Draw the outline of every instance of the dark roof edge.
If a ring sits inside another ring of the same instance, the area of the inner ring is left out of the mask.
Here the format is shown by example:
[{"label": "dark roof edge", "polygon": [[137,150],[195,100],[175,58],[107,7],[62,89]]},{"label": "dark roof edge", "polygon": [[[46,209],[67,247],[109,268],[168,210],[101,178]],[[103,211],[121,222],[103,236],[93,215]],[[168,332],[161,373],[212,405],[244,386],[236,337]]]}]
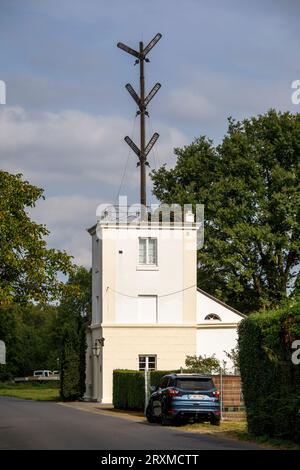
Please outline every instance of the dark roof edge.
[{"label": "dark roof edge", "polygon": [[96,231],[97,224],[95,224],[91,227],[86,229],[87,232],[91,234],[89,235],[93,235]]},{"label": "dark roof edge", "polygon": [[230,306],[224,302],[218,299],[212,295],[197,287],[197,291],[198,291],[207,297],[223,306],[227,308],[238,315],[244,318],[246,318],[246,315],[243,314],[234,308]]}]

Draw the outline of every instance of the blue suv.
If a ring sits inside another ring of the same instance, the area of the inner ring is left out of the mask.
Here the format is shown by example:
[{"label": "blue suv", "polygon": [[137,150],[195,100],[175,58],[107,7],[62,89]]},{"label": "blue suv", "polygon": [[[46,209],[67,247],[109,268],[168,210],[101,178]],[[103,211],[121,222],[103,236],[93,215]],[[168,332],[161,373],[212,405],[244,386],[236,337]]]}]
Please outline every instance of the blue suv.
[{"label": "blue suv", "polygon": [[164,425],[170,425],[182,421],[208,421],[214,425],[220,425],[220,405],[219,392],[216,388],[211,377],[198,374],[171,374],[163,376],[158,386],[153,392],[150,397],[146,412],[147,421],[151,423],[160,422]]}]

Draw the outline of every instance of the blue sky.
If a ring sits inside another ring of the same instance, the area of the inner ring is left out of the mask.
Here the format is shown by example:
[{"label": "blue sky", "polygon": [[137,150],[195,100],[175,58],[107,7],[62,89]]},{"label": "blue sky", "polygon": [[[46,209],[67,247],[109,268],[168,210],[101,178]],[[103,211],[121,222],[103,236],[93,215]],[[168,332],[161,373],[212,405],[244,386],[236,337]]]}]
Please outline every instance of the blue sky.
[{"label": "blue sky", "polygon": [[[148,132],[158,131],[161,137],[149,159],[152,169],[164,163],[174,165],[173,148],[187,144],[200,135],[207,135],[218,143],[226,131],[228,116],[240,118],[264,112],[271,107],[298,112],[300,107],[291,103],[291,82],[300,78],[299,33],[300,2],[290,1],[186,0],[126,0],[21,0],[0,0],[0,79],[6,81],[8,104],[0,106],[0,155],[2,168],[15,173],[20,172],[33,183],[45,188],[46,201],[39,203],[33,214],[38,221],[47,224],[51,232],[49,245],[70,251],[78,262],[88,266],[90,262],[90,240],[84,229],[94,223],[96,207],[99,203],[114,201],[118,192],[126,160],[128,164],[121,192],[128,195],[130,202],[138,202],[139,184],[135,156],[129,154],[123,139],[128,133],[138,142],[138,123],[134,126],[135,105],[124,87],[128,81],[138,90],[138,68],[133,66],[133,58],[118,49],[115,45],[119,40],[137,49],[140,39],[146,43],[159,31],[163,37],[149,55],[151,62],[146,65],[146,86],[149,91],[158,80],[163,86],[151,103]],[[151,201],[150,181],[147,200]]]}]

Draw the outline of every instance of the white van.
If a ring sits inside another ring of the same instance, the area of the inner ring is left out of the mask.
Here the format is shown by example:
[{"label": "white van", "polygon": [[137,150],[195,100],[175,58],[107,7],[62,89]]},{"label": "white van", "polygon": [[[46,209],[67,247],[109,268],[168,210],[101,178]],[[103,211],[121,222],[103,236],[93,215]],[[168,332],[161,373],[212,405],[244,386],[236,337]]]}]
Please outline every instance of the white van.
[{"label": "white van", "polygon": [[36,370],[35,372],[34,370],[33,376],[36,377],[49,377],[53,375],[52,371],[48,370]]}]

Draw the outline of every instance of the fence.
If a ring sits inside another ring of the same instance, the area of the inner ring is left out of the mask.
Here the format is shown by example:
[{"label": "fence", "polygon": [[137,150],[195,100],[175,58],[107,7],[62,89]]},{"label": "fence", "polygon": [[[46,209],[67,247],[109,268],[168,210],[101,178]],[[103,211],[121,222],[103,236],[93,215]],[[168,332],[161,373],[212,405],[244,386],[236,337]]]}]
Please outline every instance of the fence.
[{"label": "fence", "polygon": [[244,410],[244,406],[241,387],[241,379],[239,375],[214,375],[213,378],[216,387],[220,390],[222,406],[223,411],[240,411]]}]

